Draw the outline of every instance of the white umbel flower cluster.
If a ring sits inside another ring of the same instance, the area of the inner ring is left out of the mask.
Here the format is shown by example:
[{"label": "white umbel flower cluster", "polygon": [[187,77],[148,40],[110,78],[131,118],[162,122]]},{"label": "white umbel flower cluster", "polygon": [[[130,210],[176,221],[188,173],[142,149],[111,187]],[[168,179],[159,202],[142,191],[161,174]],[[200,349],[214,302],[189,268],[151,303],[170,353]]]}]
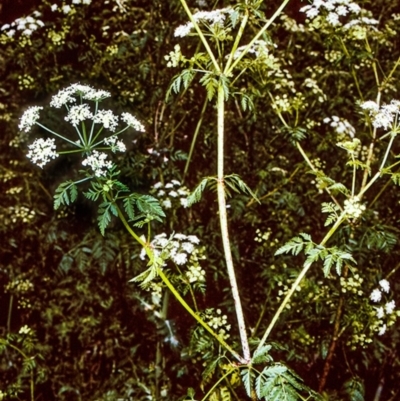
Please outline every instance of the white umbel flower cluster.
[{"label": "white umbel flower cluster", "polygon": [[93,118],[93,115],[88,104],[82,104],[80,105],[75,105],[71,107],[65,119],[67,121],[74,125],[78,125],[81,122],[85,121],[85,120]]},{"label": "white umbel flower cluster", "polygon": [[112,152],[114,153],[118,151],[119,152],[124,152],[126,151],[126,147],[124,143],[122,141],[118,141],[116,136],[112,136],[108,138],[106,138],[104,139],[104,143],[109,146],[110,146]]},{"label": "white umbel flower cluster", "polygon": [[[394,324],[397,317],[395,311],[395,300],[390,301],[385,303],[378,306],[374,307],[375,311],[375,316],[376,320],[373,325],[373,330],[379,334],[380,336],[386,333],[388,327]],[[378,303],[382,301],[383,293],[389,294],[390,290],[390,284],[388,280],[384,279],[379,281],[379,288],[375,288],[371,293],[370,296],[371,302]],[[399,315],[399,312],[396,313]]]},{"label": "white umbel flower cluster", "polygon": [[111,95],[108,91],[100,90],[96,90],[89,86],[77,83],[75,83],[66,88],[60,90],[57,94],[52,97],[50,104],[51,107],[59,108],[63,106],[67,106],[71,103],[75,103],[77,95],[83,99],[93,101],[100,101],[111,96]]},{"label": "white umbel flower cluster", "polygon": [[338,136],[342,137],[343,135],[347,135],[351,137],[352,138],[354,138],[355,134],[355,128],[350,124],[348,120],[339,117],[334,115],[334,116],[330,117],[326,117],[323,121],[325,124],[329,124],[330,127],[334,128],[334,130]]},{"label": "white umbel flower cluster", "polygon": [[59,155],[56,151],[55,139],[51,138],[46,139],[40,138],[35,140],[32,144],[28,146],[29,150],[27,157],[35,164],[42,168],[46,164]]},{"label": "white umbel flower cluster", "polygon": [[[195,245],[198,245],[200,241],[195,235],[186,235],[178,233],[173,234],[168,238],[165,232],[154,237],[150,245],[154,253],[155,257],[161,257],[164,261],[171,260],[178,265],[186,265],[191,256],[195,251]],[[140,257],[144,261],[146,253],[144,248],[142,249]]]},{"label": "white umbel flower cluster", "polygon": [[188,279],[190,284],[197,282],[204,282],[205,280],[205,270],[201,268],[202,267],[198,265],[196,266],[194,265],[189,267],[187,273],[186,271],[186,275]]},{"label": "white umbel flower cluster", "polygon": [[231,327],[227,320],[227,315],[222,315],[221,309],[217,309],[214,313],[214,308],[210,308],[205,311],[204,319],[211,328],[216,331],[219,336],[224,340],[228,339],[230,335],[229,334]]},{"label": "white umbel flower cluster", "polygon": [[[223,25],[225,21],[227,16],[232,14],[235,11],[230,7],[226,7],[226,8],[209,11],[200,11],[194,14],[193,17],[196,22],[202,22],[212,27],[217,24],[219,25]],[[176,37],[183,37],[187,36],[194,27],[193,22],[188,22],[188,23],[180,26],[175,30],[174,35]]]},{"label": "white umbel flower cluster", "polygon": [[118,124],[118,117],[114,115],[112,111],[110,110],[99,110],[94,117],[93,120],[96,123],[101,124],[107,129],[114,132]]},{"label": "white umbel flower cluster", "polygon": [[138,121],[136,117],[135,117],[129,113],[126,112],[121,114],[121,120],[131,127],[140,132],[145,132],[145,128],[143,124]]},{"label": "white umbel flower cluster", "polygon": [[361,7],[353,1],[349,0],[314,0],[312,4],[301,8],[300,11],[306,13],[307,18],[311,20],[322,14],[322,12],[326,13],[326,20],[330,25],[335,27],[342,26],[342,22],[340,21],[340,17],[346,16],[350,14],[354,14],[358,15],[361,11]]},{"label": "white umbel flower cluster", "polygon": [[31,36],[33,32],[40,28],[44,26],[44,23],[38,18],[41,17],[41,13],[35,10],[31,15],[26,17],[18,18],[14,21],[12,23],[3,25],[0,29],[0,31],[4,31],[9,38],[13,37],[17,31],[20,31],[22,35],[27,36]]},{"label": "white umbel flower cluster", "polygon": [[22,116],[20,120],[19,128],[21,131],[28,132],[30,131],[33,125],[35,125],[40,116],[38,112],[44,108],[39,106],[38,106],[34,106],[27,109]]},{"label": "white umbel flower cluster", "polygon": [[106,176],[107,171],[111,169],[112,165],[111,161],[107,160],[107,154],[105,153],[94,150],[92,154],[82,161],[82,165],[90,167],[92,169],[95,176],[98,177]]},{"label": "white umbel flower cluster", "polygon": [[187,199],[190,193],[187,187],[183,186],[178,180],[172,180],[165,184],[158,182],[156,183],[151,191],[160,201],[160,202],[165,209],[171,209],[176,201],[180,206],[187,207]]},{"label": "white umbel flower cluster", "polygon": [[397,126],[398,122],[398,117],[400,109],[400,101],[394,99],[388,104],[383,105],[380,107],[375,101],[367,101],[361,104],[361,108],[369,112],[369,114],[371,117],[374,128],[382,128],[387,129],[394,126],[393,125]]},{"label": "white umbel flower cluster", "polygon": [[355,219],[359,218],[366,209],[366,205],[360,204],[360,200],[358,196],[354,196],[344,202],[344,210],[347,214],[348,218]]}]

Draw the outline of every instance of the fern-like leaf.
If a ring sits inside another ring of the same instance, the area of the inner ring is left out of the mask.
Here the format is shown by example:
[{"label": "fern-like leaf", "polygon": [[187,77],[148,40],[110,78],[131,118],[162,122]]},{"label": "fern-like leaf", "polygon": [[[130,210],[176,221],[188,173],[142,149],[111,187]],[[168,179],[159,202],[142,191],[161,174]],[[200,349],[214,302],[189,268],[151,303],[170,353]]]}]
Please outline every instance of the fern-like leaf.
[{"label": "fern-like leaf", "polygon": [[202,194],[208,183],[210,179],[213,179],[210,177],[205,177],[195,189],[188,197],[187,199],[187,203],[188,207],[189,207],[195,203],[199,202],[201,199]]},{"label": "fern-like leaf", "polygon": [[310,235],[305,233],[301,233],[298,237],[293,238],[281,247],[275,252],[275,255],[285,254],[290,253],[292,253],[292,255],[298,255],[306,246],[306,251],[310,250],[310,247],[313,247],[313,244],[311,240],[311,236]]},{"label": "fern-like leaf", "polygon": [[104,236],[106,227],[108,226],[111,221],[111,216],[112,214],[118,217],[118,213],[114,205],[110,202],[105,202],[101,203],[98,210],[98,223],[101,234]]},{"label": "fern-like leaf", "polygon": [[67,181],[65,182],[60,184],[56,190],[55,189],[54,202],[54,209],[56,210],[62,205],[69,205],[69,204],[74,202],[77,198],[78,193],[76,184],[72,181]]},{"label": "fern-like leaf", "polygon": [[242,192],[249,195],[259,203],[260,203],[257,197],[256,196],[243,180],[241,179],[239,175],[235,174],[230,174],[232,175],[226,176],[224,178],[224,182],[233,190],[238,193]]}]

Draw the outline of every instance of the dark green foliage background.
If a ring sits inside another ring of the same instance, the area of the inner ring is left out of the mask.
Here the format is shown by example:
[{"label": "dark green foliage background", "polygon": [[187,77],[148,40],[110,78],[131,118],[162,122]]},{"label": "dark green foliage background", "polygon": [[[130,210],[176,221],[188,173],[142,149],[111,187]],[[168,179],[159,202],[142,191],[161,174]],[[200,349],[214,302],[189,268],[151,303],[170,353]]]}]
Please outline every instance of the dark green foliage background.
[{"label": "dark green foliage background", "polygon": [[[173,35],[174,28],[187,20],[179,1],[125,0],[122,8],[114,1],[94,1],[90,6],[75,6],[73,14],[51,13],[48,0],[19,4],[17,13],[12,0],[4,1],[0,16],[1,25],[39,9],[46,26],[33,33],[30,43],[1,41],[0,50],[0,183],[1,248],[0,253],[0,335],[23,348],[35,359],[36,400],[113,400],[184,399],[189,386],[200,394],[217,380],[202,380],[203,360],[191,351],[191,335],[195,325],[174,300],[169,300],[168,321],[178,333],[179,347],[171,347],[169,326],[146,307],[147,293],[128,281],[146,268],[139,258],[140,251],[115,219],[103,238],[97,228],[95,207],[81,196],[73,206],[54,211],[52,196],[56,187],[79,170],[80,161],[72,157],[64,158],[42,170],[30,164],[25,155],[28,145],[40,132],[27,135],[18,131],[18,119],[28,106],[47,103],[51,95],[71,83],[80,82],[113,93],[107,107],[135,114],[146,126],[146,134],[125,134],[128,151],[117,160],[121,167],[123,182],[136,192],[147,193],[156,181],[182,180],[192,190],[204,177],[216,174],[215,112],[209,104],[187,175],[183,176],[185,160],[207,93],[196,81],[187,90],[164,99],[176,69],[167,68],[165,57],[178,41]],[[325,217],[321,212],[321,202],[330,201],[326,194],[319,194],[305,163],[273,111],[267,90],[279,96],[286,92],[275,88],[276,79],[265,79],[262,71],[252,71],[235,84],[253,100],[255,112],[241,109],[238,101],[229,100],[226,113],[226,172],[239,174],[262,201],[259,205],[248,196],[233,193],[229,200],[232,244],[246,318],[254,339],[259,338],[279,305],[279,291],[300,272],[303,256],[273,256],[278,247],[300,232],[310,233],[316,243],[326,234]],[[395,301],[400,288],[398,273],[400,250],[398,245],[399,191],[389,178],[384,176],[366,197],[367,203],[379,197],[357,226],[342,228],[331,243],[349,250],[357,261],[358,274],[363,278],[363,296],[344,295],[343,333],[339,340],[324,397],[328,400],[363,400],[373,400],[378,386],[383,386],[380,401],[398,400],[400,338],[398,324],[366,346],[350,349],[353,322],[368,325],[368,296],[380,279],[389,276]],[[368,135],[355,110],[356,89],[348,69],[360,65],[359,76],[366,100],[375,96],[374,78],[363,65],[370,56],[354,46],[351,57],[339,59],[334,66],[324,58],[324,46],[338,50],[336,41],[316,32],[292,33],[280,19],[269,33],[278,46],[275,54],[290,74],[309,105],[301,111],[299,127],[305,128],[307,120],[322,122],[325,117],[337,114],[350,121],[366,144]],[[334,274],[325,280],[321,266],[316,263],[273,333],[274,359],[284,361],[299,374],[310,387],[316,390],[333,328],[335,308],[341,295],[339,278]],[[207,291],[197,299],[201,308],[220,307],[230,316],[233,340],[238,341],[233,304],[222,255],[215,194],[211,189],[190,209],[181,208],[168,213],[164,223],[154,223],[154,233],[177,231],[200,236],[208,258],[201,263],[207,274]],[[324,124],[309,130],[302,143],[310,158],[326,160],[325,171],[336,181],[349,184],[351,178],[346,153],[335,146],[336,139]],[[392,29],[372,44],[384,71],[389,71],[399,56],[398,24],[388,21],[396,10],[391,0],[359,1]],[[0,355],[0,391],[14,385],[18,400],[29,399],[29,376],[18,353],[6,348]],[[319,104],[314,93],[302,86],[311,66],[322,67],[316,78],[327,97],[327,101]],[[298,12],[303,3],[293,0],[285,12],[302,24],[305,17]],[[30,345],[15,334],[26,324],[37,333]],[[199,45],[196,38],[179,40],[184,53],[191,56]],[[7,289],[15,280],[29,280],[34,287],[26,292]],[[18,206],[36,213],[27,223],[15,217]],[[63,43],[56,45],[49,39],[49,32],[65,29]],[[397,71],[384,101],[396,97],[399,75]],[[260,6],[268,17],[281,4],[275,0]],[[255,242],[256,230],[272,232],[269,241]],[[44,116],[50,124],[58,120],[53,110]],[[230,1],[215,1],[217,9],[229,5]],[[238,400],[246,394],[240,387],[236,389]],[[26,86],[21,82],[27,76],[32,78]],[[111,55],[109,46],[115,46],[116,53]],[[150,154],[148,149],[155,149],[159,155]],[[8,192],[17,186],[21,192]],[[188,4],[195,10],[196,1]]]}]

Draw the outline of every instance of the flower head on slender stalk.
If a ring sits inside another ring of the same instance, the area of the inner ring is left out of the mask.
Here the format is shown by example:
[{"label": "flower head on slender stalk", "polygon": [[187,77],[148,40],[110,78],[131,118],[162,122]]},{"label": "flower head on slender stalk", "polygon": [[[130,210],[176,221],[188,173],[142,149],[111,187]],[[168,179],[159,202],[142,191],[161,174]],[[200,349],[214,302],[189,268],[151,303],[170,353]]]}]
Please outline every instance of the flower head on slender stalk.
[{"label": "flower head on slender stalk", "polygon": [[56,150],[55,140],[53,138],[49,138],[45,140],[42,138],[40,138],[35,140],[32,144],[28,146],[30,150],[26,156],[35,164],[42,168],[46,164],[57,157],[58,157]]},{"label": "flower head on slender stalk", "polygon": [[82,104],[80,105],[76,105],[72,106],[68,114],[65,118],[66,122],[67,121],[72,123],[70,124],[77,125],[81,122],[87,119],[91,119],[93,116],[88,104]]},{"label": "flower head on slender stalk", "polygon": [[38,112],[44,108],[39,106],[38,106],[34,106],[27,109],[22,116],[20,120],[19,128],[21,131],[28,132],[31,130],[32,126],[36,123],[40,116]]},{"label": "flower head on slender stalk", "polygon": [[111,131],[115,131],[116,128],[118,124],[118,117],[114,115],[112,111],[110,110],[99,110],[94,117],[93,120],[95,123],[102,124],[105,128],[110,130]]},{"label": "flower head on slender stalk", "polygon": [[397,121],[400,108],[400,101],[394,99],[388,104],[383,105],[380,107],[375,101],[367,101],[361,104],[361,108],[369,112],[372,119],[372,123],[375,128],[381,128],[388,129],[394,125],[397,125]]},{"label": "flower head on slender stalk", "polygon": [[135,117],[129,113],[125,112],[126,113],[122,113],[121,120],[125,122],[128,125],[140,132],[145,132],[145,128],[143,124],[138,121],[136,117]]},{"label": "flower head on slender stalk", "polygon": [[106,175],[107,171],[111,169],[112,165],[111,161],[107,160],[107,154],[105,153],[94,150],[92,154],[82,161],[82,165],[87,166],[89,166],[93,171],[95,176],[97,177],[101,177]]}]

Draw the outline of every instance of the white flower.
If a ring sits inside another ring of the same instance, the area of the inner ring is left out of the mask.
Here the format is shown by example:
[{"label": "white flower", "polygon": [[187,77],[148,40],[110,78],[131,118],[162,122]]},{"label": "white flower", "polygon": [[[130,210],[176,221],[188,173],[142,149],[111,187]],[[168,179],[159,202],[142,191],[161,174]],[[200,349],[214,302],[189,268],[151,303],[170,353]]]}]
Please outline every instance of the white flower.
[{"label": "white flower", "polygon": [[171,183],[176,186],[181,186],[181,185],[180,181],[174,179],[170,181],[172,182]]},{"label": "white flower", "polygon": [[193,235],[189,235],[188,237],[187,235],[187,240],[188,240],[195,244],[199,244],[200,242],[200,241],[197,236]]},{"label": "white flower", "polygon": [[340,25],[339,16],[339,15],[334,12],[330,12],[327,17],[326,19],[332,26],[336,26]]},{"label": "white flower", "polygon": [[379,281],[379,284],[381,288],[382,288],[384,292],[389,293],[390,289],[390,283],[385,279],[383,279]]},{"label": "white flower", "polygon": [[173,190],[169,192],[169,196],[174,197],[172,198],[176,198],[178,195],[179,194],[175,191]]},{"label": "white flower", "polygon": [[379,107],[377,103],[373,101],[367,101],[362,104],[361,103],[361,108],[368,111],[376,113],[379,111]]},{"label": "white flower", "polygon": [[107,154],[94,150],[92,154],[82,161],[82,165],[87,166],[89,166],[93,171],[95,176],[99,177],[104,176],[106,175],[107,171],[107,170],[111,169],[112,165],[112,161],[107,161]]},{"label": "white flower", "polygon": [[344,6],[342,5],[336,8],[336,13],[340,16],[346,16],[348,13],[348,9]]},{"label": "white flower", "polygon": [[117,141],[117,137],[116,136],[112,136],[108,138],[103,139],[105,144],[110,146],[113,153],[114,152],[118,151],[120,152],[124,152],[126,151],[126,147],[124,143],[121,141]]},{"label": "white flower", "polygon": [[193,17],[196,22],[201,21],[199,20],[204,20],[209,22],[211,26],[215,24],[221,24],[225,21],[226,17],[227,14],[231,14],[233,11],[233,9],[229,7],[221,9],[217,9],[210,11],[200,11],[194,14]]},{"label": "white flower", "polygon": [[29,132],[32,127],[36,122],[39,118],[39,111],[43,109],[43,107],[38,106],[34,106],[27,109],[22,116],[20,120],[19,129],[24,131],[25,132]]},{"label": "white flower", "polygon": [[73,90],[72,92],[70,88],[65,88],[52,97],[50,104],[51,107],[59,108],[64,105],[66,105],[69,103],[75,103],[76,99],[73,95]]},{"label": "white flower", "polygon": [[110,110],[99,110],[94,117],[93,121],[96,123],[103,124],[104,128],[108,129],[111,131],[115,131],[116,128],[118,124],[118,117],[114,115],[112,111]]},{"label": "white flower", "polygon": [[395,301],[393,300],[391,301],[387,303],[386,302],[385,309],[387,314],[392,314],[395,308]]},{"label": "white flower", "polygon": [[21,327],[19,331],[19,334],[29,334],[33,331],[26,325],[25,325]]},{"label": "white flower", "polygon": [[57,4],[53,4],[52,6],[51,4],[51,9],[53,12],[57,10],[58,9],[58,5]]},{"label": "white flower", "polygon": [[154,189],[162,188],[163,186],[164,185],[160,182],[157,182],[154,186],[153,185]]},{"label": "white flower", "polygon": [[164,208],[169,209],[172,207],[172,204],[170,199],[166,199],[161,202],[161,203]]},{"label": "white flower", "polygon": [[378,307],[380,308],[376,308],[376,311],[378,319],[382,319],[384,317],[385,313],[383,307]]},{"label": "white flower", "polygon": [[184,37],[188,35],[193,27],[193,24],[190,22],[186,23],[188,24],[182,25],[181,25],[175,29],[174,34],[175,37]]},{"label": "white flower", "polygon": [[385,323],[380,329],[378,333],[379,336],[381,336],[385,334],[387,327]]},{"label": "white flower", "polygon": [[172,256],[172,259],[176,264],[181,265],[185,264],[187,261],[187,254],[182,252],[180,253],[176,253],[176,254]]},{"label": "white flower", "polygon": [[181,206],[183,206],[185,208],[189,207],[188,206],[188,200],[185,198],[180,198],[180,202]]},{"label": "white flower", "polygon": [[46,164],[52,159],[54,159],[59,156],[56,151],[55,141],[54,138],[49,138],[45,140],[42,138],[40,138],[35,140],[32,144],[28,146],[29,150],[27,157],[35,164],[42,168]]},{"label": "white flower", "polygon": [[193,283],[197,281],[205,281],[205,271],[199,266],[190,266],[186,274],[188,278],[190,283]]},{"label": "white flower", "polygon": [[355,13],[356,14],[360,13],[361,9],[361,8],[358,4],[354,3],[349,3],[347,6],[351,12]]},{"label": "white flower", "polygon": [[371,294],[370,297],[370,299],[374,302],[379,302],[381,300],[382,296],[382,294],[380,290],[378,289],[374,289]]},{"label": "white flower", "polygon": [[145,132],[145,129],[143,125],[138,121],[136,117],[135,117],[129,113],[122,113],[122,115],[121,119],[128,125],[140,132]]},{"label": "white flower", "polygon": [[183,242],[181,245],[182,249],[186,252],[190,254],[194,251],[194,247],[193,243],[189,242]]},{"label": "white flower", "polygon": [[68,14],[71,10],[71,7],[68,5],[64,5],[63,7],[62,5],[62,10],[64,14]]},{"label": "white flower", "polygon": [[90,88],[90,90],[85,92],[83,95],[83,98],[88,100],[95,101],[100,101],[106,98],[111,97],[111,93],[107,91],[103,90],[97,90]]},{"label": "white flower", "polygon": [[369,114],[372,118],[372,120],[374,127],[388,129],[392,124],[399,112],[400,108],[400,102],[394,99],[388,104],[386,104],[380,107],[373,101],[368,101],[362,104],[361,107],[369,112]]},{"label": "white flower", "polygon": [[83,104],[79,105],[75,105],[71,107],[68,114],[65,118],[65,120],[71,122],[71,124],[76,125],[85,120],[93,117],[88,104]]}]

